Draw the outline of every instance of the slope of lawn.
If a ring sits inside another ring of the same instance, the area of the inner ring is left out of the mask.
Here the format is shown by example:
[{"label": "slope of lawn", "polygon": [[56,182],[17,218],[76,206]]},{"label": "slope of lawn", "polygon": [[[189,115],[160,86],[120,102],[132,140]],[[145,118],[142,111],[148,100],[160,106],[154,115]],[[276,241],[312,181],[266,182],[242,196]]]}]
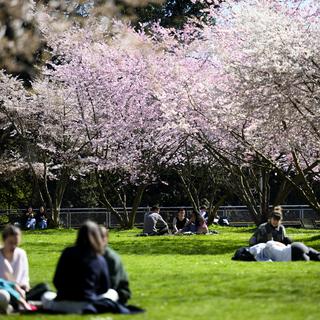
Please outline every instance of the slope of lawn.
[{"label": "slope of lawn", "polygon": [[[289,262],[285,263],[237,262],[230,259],[237,248],[245,245],[253,230],[249,228],[241,228],[217,227],[219,235],[187,236],[135,237],[137,231],[110,231],[110,245],[120,253],[130,277],[133,296],[130,303],[146,309],[144,314],[126,316],[109,314],[88,316],[26,315],[22,316],[12,315],[8,319],[90,319],[94,320],[129,319],[220,319],[227,320],[248,319],[301,319],[305,320],[320,319],[320,307],[319,303],[320,293],[320,262]],[[22,247],[27,251],[29,257],[31,281],[33,285],[39,282],[48,281],[52,286],[51,281],[57,260],[62,249],[74,242],[76,234],[75,230],[48,230],[44,231],[24,232]],[[302,241],[308,245],[320,250],[320,234],[319,230],[289,229],[288,234],[296,241]]]}]

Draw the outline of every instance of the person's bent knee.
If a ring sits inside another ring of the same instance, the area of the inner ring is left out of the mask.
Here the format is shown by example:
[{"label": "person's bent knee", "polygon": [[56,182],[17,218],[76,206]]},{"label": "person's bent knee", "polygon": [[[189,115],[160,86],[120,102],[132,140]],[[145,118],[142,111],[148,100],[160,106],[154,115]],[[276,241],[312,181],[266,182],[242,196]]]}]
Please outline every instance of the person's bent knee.
[{"label": "person's bent knee", "polygon": [[0,313],[5,313],[6,315],[9,306],[10,298],[10,294],[5,290],[0,289]]}]

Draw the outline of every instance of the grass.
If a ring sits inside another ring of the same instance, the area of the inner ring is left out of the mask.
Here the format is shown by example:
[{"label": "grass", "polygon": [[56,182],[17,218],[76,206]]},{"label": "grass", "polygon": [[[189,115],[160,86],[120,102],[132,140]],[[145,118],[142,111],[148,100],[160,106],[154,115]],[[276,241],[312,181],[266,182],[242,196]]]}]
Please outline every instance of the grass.
[{"label": "grass", "polygon": [[[281,319],[306,320],[319,319],[320,315],[319,299],[320,295],[320,264],[316,262],[261,263],[232,261],[231,257],[236,249],[247,244],[247,240],[254,229],[248,228],[217,227],[219,235],[186,236],[134,237],[138,231],[111,231],[110,245],[119,252],[129,274],[133,296],[130,303],[146,309],[146,313],[132,316],[107,314],[92,316],[60,316],[38,315],[10,316],[9,319],[88,319],[92,320],[131,319],[139,320],[144,319],[160,320],[165,319],[221,319],[225,320],[250,319]],[[62,249],[74,242],[76,232],[72,230],[27,231],[23,238],[23,248],[28,252],[30,267],[31,284],[45,281],[50,283],[53,275],[56,263]],[[308,245],[320,250],[320,234],[318,230],[289,229],[288,234],[296,241],[302,241]]]}]

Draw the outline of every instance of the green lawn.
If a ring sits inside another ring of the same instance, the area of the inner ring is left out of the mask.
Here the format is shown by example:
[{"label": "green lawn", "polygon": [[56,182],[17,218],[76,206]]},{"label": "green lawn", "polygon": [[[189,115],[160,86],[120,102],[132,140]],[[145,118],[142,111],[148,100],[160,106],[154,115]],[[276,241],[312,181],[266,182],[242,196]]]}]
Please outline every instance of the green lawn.
[{"label": "green lawn", "polygon": [[[93,316],[52,316],[44,315],[10,316],[9,319],[90,319],[94,320],[129,319],[200,319],[246,319],[299,319],[303,320],[320,319],[320,307],[319,303],[320,293],[320,263],[314,262],[265,263],[232,261],[231,257],[237,248],[245,245],[253,229],[219,227],[219,235],[189,236],[136,237],[137,231],[112,231],[110,237],[110,245],[120,253],[129,273],[133,295],[131,303],[146,309],[147,313],[131,316],[125,316],[109,314]],[[74,242],[76,233],[72,230],[42,231],[26,232],[23,237],[23,247],[27,252],[29,257],[31,284],[46,281],[51,282],[55,266],[61,250]],[[320,233],[316,230],[289,229],[288,234],[296,241],[302,241],[308,245],[320,250]]]}]

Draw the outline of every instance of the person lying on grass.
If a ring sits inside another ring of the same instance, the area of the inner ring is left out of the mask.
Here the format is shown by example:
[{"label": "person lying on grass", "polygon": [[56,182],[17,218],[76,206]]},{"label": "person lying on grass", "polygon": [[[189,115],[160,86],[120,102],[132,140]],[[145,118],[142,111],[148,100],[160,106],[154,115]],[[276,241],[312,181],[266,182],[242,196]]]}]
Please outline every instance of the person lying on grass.
[{"label": "person lying on grass", "polygon": [[320,261],[320,252],[312,248],[307,246],[300,242],[294,242],[291,244],[286,245],[280,242],[274,241],[269,241],[266,243],[261,243],[253,246],[249,248],[249,253],[254,257],[256,261],[309,261],[311,260],[316,261]]}]

